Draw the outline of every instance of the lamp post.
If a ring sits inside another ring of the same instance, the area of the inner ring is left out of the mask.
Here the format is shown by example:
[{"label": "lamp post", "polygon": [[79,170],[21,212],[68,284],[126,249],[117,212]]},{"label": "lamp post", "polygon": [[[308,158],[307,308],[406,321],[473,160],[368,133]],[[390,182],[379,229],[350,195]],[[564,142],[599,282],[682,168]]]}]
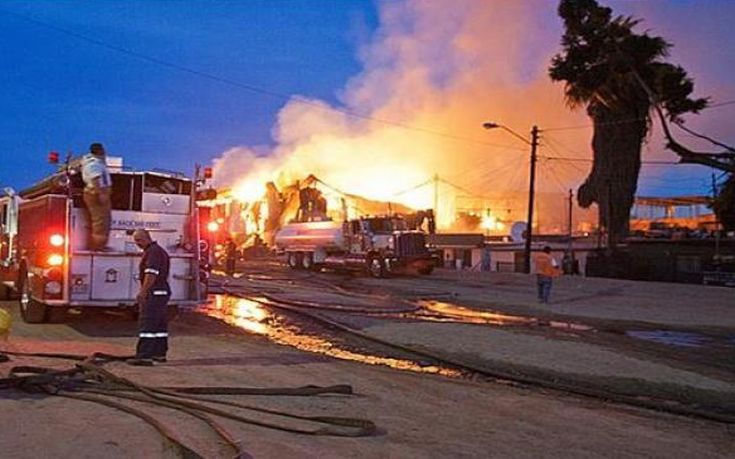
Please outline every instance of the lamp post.
[{"label": "lamp post", "polygon": [[539,131],[538,127],[534,125],[531,130],[531,141],[502,124],[491,122],[484,122],[483,127],[487,129],[501,128],[522,141],[531,147],[529,182],[529,197],[528,204],[527,225],[524,252],[524,272],[530,274],[530,266],[533,216],[534,212],[535,184],[535,179],[537,156],[538,137]]}]

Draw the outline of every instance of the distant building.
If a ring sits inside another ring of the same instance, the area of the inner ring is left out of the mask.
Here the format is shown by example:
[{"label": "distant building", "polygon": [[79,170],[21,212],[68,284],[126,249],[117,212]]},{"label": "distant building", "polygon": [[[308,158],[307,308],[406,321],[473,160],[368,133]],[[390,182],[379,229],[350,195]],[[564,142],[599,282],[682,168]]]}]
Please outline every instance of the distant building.
[{"label": "distant building", "polygon": [[659,236],[664,237],[669,235],[660,232],[667,229],[712,230],[717,228],[716,217],[712,209],[708,207],[711,202],[711,198],[707,196],[650,197],[635,197],[634,205],[631,211],[630,229],[632,234],[637,235],[654,237]]},{"label": "distant building", "polygon": [[444,267],[454,269],[458,266],[456,260],[460,261],[460,267],[464,269],[480,269],[485,243],[485,238],[483,234],[469,233],[438,233],[427,235],[427,244],[433,248],[441,251],[442,258]]}]

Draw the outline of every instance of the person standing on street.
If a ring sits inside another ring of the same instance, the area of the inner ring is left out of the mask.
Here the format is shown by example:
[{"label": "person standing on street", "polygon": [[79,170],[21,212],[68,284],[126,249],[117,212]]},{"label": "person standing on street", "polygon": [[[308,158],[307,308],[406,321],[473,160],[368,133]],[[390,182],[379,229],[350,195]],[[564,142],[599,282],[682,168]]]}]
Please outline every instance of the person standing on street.
[{"label": "person standing on street", "polygon": [[135,358],[127,360],[127,364],[134,365],[151,366],[154,362],[165,362],[168,349],[168,325],[167,306],[171,293],[168,281],[170,265],[169,254],[152,239],[149,232],[143,229],[137,229],[133,235],[134,243],[144,251],[139,267],[141,286],[136,298],[139,310],[139,332]]},{"label": "person standing on street", "polygon": [[236,267],[237,255],[237,246],[231,237],[226,240],[225,246],[225,270],[227,275],[232,276],[234,275]]},{"label": "person standing on street", "polygon": [[106,248],[109,237],[111,213],[111,179],[107,168],[105,151],[102,143],[92,143],[90,147],[90,152],[83,156],[81,169],[84,186],[83,199],[89,213],[91,227],[89,245],[90,250],[102,250]]},{"label": "person standing on street", "polygon": [[538,301],[542,303],[548,303],[553,282],[553,279],[561,275],[561,271],[558,263],[551,254],[551,249],[549,246],[545,246],[542,252],[537,254],[534,258],[536,268],[538,293]]}]

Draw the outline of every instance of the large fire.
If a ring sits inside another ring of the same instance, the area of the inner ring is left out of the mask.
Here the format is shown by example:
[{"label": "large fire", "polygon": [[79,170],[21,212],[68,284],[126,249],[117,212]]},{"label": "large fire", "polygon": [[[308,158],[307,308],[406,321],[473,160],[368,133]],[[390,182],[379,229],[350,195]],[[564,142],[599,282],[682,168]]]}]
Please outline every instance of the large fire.
[{"label": "large fire", "polygon": [[[295,96],[281,109],[273,133],[274,146],[233,147],[214,161],[217,187],[230,188],[236,198],[249,204],[263,199],[268,181],[282,189],[313,174],[324,182],[320,186],[333,210],[341,210],[342,192],[386,203],[400,204],[416,209],[436,208],[438,229],[507,234],[513,222],[526,219],[529,147],[501,130],[483,131],[481,123],[490,120],[502,123],[523,134],[535,123],[542,129],[540,155],[589,157],[589,130],[560,130],[545,133],[544,127],[587,124],[583,113],[569,111],[564,102],[562,88],[550,83],[545,69],[556,48],[538,41],[554,8],[540,16],[533,2],[480,2],[469,0],[450,2],[407,1],[381,3],[380,26],[374,39],[359,49],[364,71],[348,81],[336,104]],[[566,194],[581,182],[589,165],[547,162],[542,158],[538,163],[536,224],[550,232],[566,231]],[[581,215],[576,208],[575,227],[596,220],[592,214]],[[558,43],[558,33],[550,31],[547,43]]]}]

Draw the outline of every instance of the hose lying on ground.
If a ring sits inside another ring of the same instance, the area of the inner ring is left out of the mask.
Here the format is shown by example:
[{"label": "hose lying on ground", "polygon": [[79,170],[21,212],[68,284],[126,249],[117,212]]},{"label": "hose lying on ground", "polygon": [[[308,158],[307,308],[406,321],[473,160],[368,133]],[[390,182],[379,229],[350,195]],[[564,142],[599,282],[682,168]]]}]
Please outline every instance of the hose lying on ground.
[{"label": "hose lying on ground", "polygon": [[[105,362],[123,360],[129,357],[97,353],[87,357],[73,354],[28,353],[0,351],[0,355],[67,359],[79,362],[72,368],[58,369],[30,366],[17,366],[12,368],[6,378],[0,378],[0,390],[18,390],[31,393],[40,393],[97,403],[123,411],[138,417],[155,428],[181,457],[201,457],[184,443],[164,424],[141,410],[110,399],[114,397],[152,404],[178,410],[198,418],[203,421],[233,449],[239,458],[249,457],[235,437],[216,421],[211,415],[237,421],[242,423],[299,434],[356,437],[373,435],[377,429],[372,421],[356,418],[329,416],[306,416],[202,396],[200,395],[267,395],[310,396],[324,394],[336,394],[349,395],[353,393],[350,385],[340,385],[324,387],[310,386],[291,388],[213,387],[157,387],[142,385],[101,368]],[[217,404],[323,425],[313,429],[294,427],[263,421],[207,405]]]}]

